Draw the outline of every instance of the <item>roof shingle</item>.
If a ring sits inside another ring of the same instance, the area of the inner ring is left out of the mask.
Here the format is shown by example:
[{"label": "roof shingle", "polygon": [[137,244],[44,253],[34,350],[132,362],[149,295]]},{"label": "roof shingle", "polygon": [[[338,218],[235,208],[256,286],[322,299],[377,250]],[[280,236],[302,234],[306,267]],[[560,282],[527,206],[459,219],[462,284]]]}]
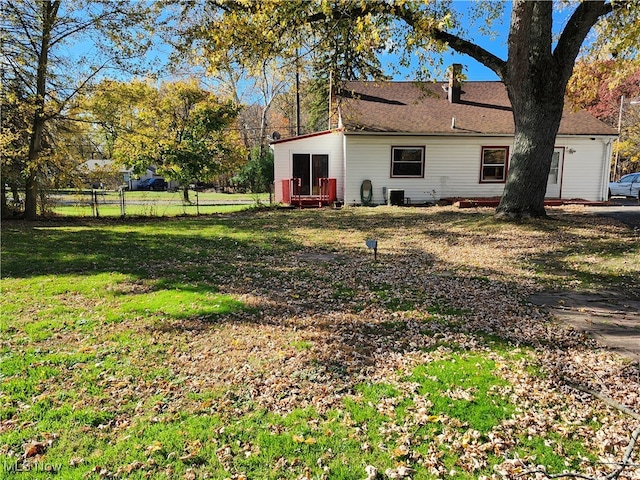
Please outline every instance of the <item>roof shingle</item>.
[{"label": "roof shingle", "polygon": [[[362,131],[367,132],[422,134],[472,135],[514,134],[514,125],[511,106],[504,85],[500,82],[468,82],[463,85],[460,103],[451,103],[447,100],[446,83],[386,82],[347,82],[340,94],[340,108],[343,125],[346,133]],[[616,130],[584,111],[574,111],[565,105],[558,135],[617,135]],[[451,127],[455,117],[455,128]]]}]

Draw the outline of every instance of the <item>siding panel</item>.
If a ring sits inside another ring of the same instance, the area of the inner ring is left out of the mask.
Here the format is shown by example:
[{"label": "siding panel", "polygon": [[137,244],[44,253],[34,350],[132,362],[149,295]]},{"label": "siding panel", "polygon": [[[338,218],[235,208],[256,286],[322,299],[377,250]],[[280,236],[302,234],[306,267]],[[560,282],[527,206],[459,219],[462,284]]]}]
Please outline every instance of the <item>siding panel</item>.
[{"label": "siding panel", "polygon": [[277,204],[283,201],[282,180],[292,178],[292,157],[293,153],[308,154],[327,154],[329,158],[329,177],[337,179],[337,198],[344,198],[344,169],[342,132],[334,131],[285,141],[273,144],[274,154],[274,172],[275,200]]},{"label": "siding panel", "polygon": [[[374,189],[373,203],[385,203],[383,188],[405,189],[405,197],[410,198],[411,203],[432,202],[441,198],[458,196],[465,197],[492,196],[501,195],[504,184],[479,184],[481,147],[486,145],[512,147],[510,138],[456,138],[454,143],[444,137],[394,137],[390,136],[374,137],[353,135],[347,136],[346,156],[348,160],[345,188],[346,192],[345,203],[350,204],[360,204],[360,186],[363,180],[371,179]],[[425,171],[424,178],[390,178],[391,146],[425,146]]]},{"label": "siding panel", "polygon": [[598,138],[560,137],[556,140],[559,145],[565,146],[564,167],[562,181],[561,199],[574,199],[579,198],[594,201],[601,201],[606,199],[611,151],[611,140],[603,137]]},{"label": "siding panel", "polygon": [[[340,130],[274,143],[274,160],[275,195],[277,203],[282,201],[282,190],[281,181],[292,176],[291,158],[294,153],[329,154],[329,176],[337,179],[337,196],[348,205],[361,204],[360,189],[363,180],[370,179],[373,186],[373,203],[382,204],[387,202],[382,188],[405,190],[405,197],[415,204],[434,201],[446,197],[486,197],[501,196],[504,187],[504,183],[480,183],[481,146],[507,146],[513,152],[513,138],[506,136],[488,137],[403,136],[354,134],[345,136]],[[593,201],[604,200],[608,183],[608,167],[610,159],[611,137],[588,137],[566,136],[557,138],[556,145],[565,149],[564,166],[562,173],[561,199],[580,198]],[[425,147],[425,161],[424,178],[391,178],[391,150],[393,146],[416,146]]]},{"label": "siding panel", "polygon": [[[345,204],[360,204],[360,186],[365,179],[371,180],[374,191],[373,203],[386,203],[383,187],[403,190],[412,203],[432,202],[441,198],[452,197],[492,197],[502,195],[505,183],[480,183],[481,146],[507,146],[512,155],[513,142],[511,137],[477,137],[453,138],[434,136],[382,136],[346,135],[345,148],[347,161],[345,188]],[[594,201],[602,200],[606,187],[606,175],[610,151],[610,139],[605,137],[593,139],[578,137],[564,137],[557,140],[556,145],[565,148],[561,198],[566,199],[578,198]],[[425,178],[390,178],[391,146],[425,146]]]}]

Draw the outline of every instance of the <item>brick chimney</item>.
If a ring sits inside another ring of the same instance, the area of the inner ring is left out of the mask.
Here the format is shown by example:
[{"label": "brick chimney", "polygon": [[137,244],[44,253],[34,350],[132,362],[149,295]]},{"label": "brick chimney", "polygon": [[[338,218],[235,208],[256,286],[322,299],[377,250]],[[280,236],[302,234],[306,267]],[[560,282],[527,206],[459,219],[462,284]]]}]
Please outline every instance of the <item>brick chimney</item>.
[{"label": "brick chimney", "polygon": [[461,86],[459,78],[462,72],[462,64],[452,64],[449,71],[448,99],[450,103],[457,103],[460,101],[461,91]]}]

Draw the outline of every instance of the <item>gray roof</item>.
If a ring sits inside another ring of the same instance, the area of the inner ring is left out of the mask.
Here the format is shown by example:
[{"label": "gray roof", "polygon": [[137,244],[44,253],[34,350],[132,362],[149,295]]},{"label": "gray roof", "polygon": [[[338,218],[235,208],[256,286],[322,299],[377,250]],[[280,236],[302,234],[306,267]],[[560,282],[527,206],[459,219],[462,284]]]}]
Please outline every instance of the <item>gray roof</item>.
[{"label": "gray roof", "polygon": [[[501,82],[468,82],[463,84],[459,103],[450,103],[447,98],[446,83],[386,82],[347,82],[339,96],[340,110],[345,133],[364,132],[463,135],[511,135],[515,132],[511,106],[505,87]],[[616,130],[584,111],[575,111],[566,105],[558,135],[618,135]],[[455,128],[452,128],[452,118],[455,118]]]}]

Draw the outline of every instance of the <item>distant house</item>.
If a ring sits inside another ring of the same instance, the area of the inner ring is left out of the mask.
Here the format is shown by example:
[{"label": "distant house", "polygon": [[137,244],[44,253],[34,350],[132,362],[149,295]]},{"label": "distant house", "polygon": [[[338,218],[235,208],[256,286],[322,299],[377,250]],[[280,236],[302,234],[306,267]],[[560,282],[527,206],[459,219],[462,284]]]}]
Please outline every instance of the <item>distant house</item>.
[{"label": "distant house", "polygon": [[[462,87],[447,83],[418,84],[414,82],[348,82],[337,99],[339,120],[335,129],[273,142],[275,190],[276,201],[292,204],[328,204],[336,200],[348,204],[423,203],[451,197],[471,198],[500,196],[503,191],[513,147],[514,122],[506,90],[502,82],[467,82]],[[574,111],[566,107],[558,133],[546,194],[549,199],[582,199],[598,202],[607,198],[609,170],[612,144],[617,134],[615,130],[584,111]]]},{"label": "distant house", "polygon": [[100,169],[105,169],[113,167],[114,163],[113,160],[100,158],[96,159],[92,158],[87,160],[81,164],[81,168],[85,169],[89,171],[94,171]]},{"label": "distant house", "polygon": [[[131,168],[119,167],[113,160],[107,159],[89,159],[81,164],[80,168],[86,172],[95,174],[103,173],[110,170],[117,173],[118,178],[116,182],[118,186],[125,185],[128,190],[137,190],[144,181],[152,179],[165,179],[161,175],[157,174],[157,169],[155,165],[148,166],[144,173],[136,176]],[[91,186],[95,188],[99,188],[103,182],[108,183],[103,179],[91,178]],[[168,185],[170,189],[175,189],[179,185],[174,181],[170,181]]]},{"label": "distant house", "polygon": [[103,187],[113,188],[122,184],[131,175],[131,170],[126,169],[118,166],[113,160],[101,158],[90,158],[79,165],[79,170],[84,176],[88,184],[93,188],[105,188]]}]

